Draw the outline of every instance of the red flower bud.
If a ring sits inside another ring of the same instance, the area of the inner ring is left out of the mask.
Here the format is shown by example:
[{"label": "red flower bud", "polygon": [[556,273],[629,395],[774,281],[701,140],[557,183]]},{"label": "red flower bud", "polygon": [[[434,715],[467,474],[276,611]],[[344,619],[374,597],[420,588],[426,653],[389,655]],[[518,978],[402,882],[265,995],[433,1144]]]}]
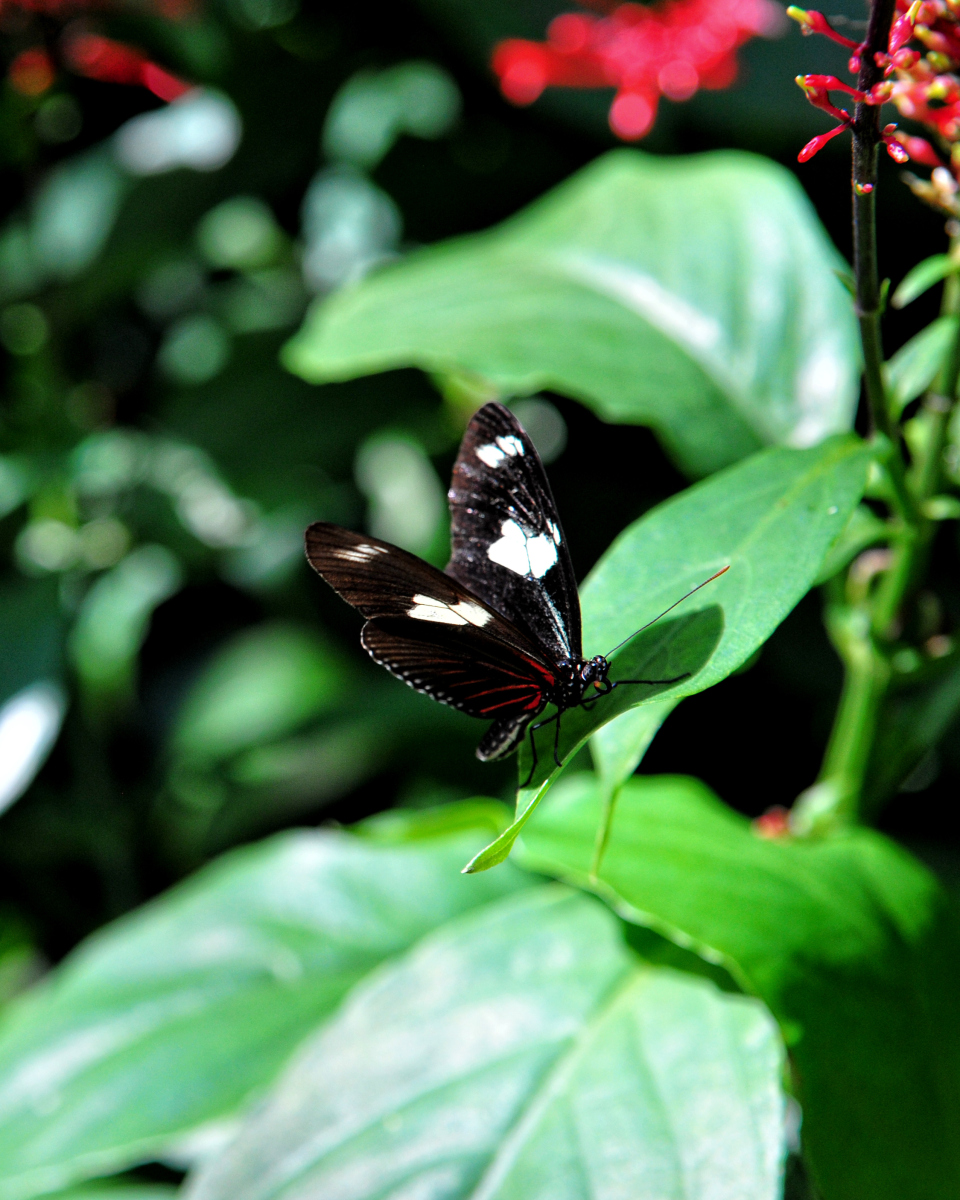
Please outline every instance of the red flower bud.
[{"label": "red flower bud", "polygon": [[805,163],[821,150],[824,145],[847,128],[848,121],[835,127],[831,130],[812,139],[806,144],[798,155],[798,162]]},{"label": "red flower bud", "polygon": [[802,32],[807,35],[815,33],[822,34],[837,43],[852,49],[859,49],[860,44],[853,40],[845,37],[834,30],[825,16],[820,12],[813,10],[804,10],[791,5],[786,10],[788,16],[797,21],[801,26]]},{"label": "red flower bud", "polygon": [[888,48],[891,55],[895,54],[908,42],[914,37],[914,23],[909,12],[896,19],[892,26],[889,38]]}]

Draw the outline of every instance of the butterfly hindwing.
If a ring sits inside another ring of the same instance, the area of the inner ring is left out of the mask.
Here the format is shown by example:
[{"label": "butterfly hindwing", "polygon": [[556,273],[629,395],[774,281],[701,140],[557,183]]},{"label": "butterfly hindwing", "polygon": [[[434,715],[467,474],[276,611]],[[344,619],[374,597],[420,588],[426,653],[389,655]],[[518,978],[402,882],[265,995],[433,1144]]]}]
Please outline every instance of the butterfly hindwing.
[{"label": "butterfly hindwing", "polygon": [[544,693],[556,681],[546,666],[473,627],[452,627],[430,628],[414,621],[385,618],[368,621],[361,633],[361,642],[373,659],[415,689],[470,715],[500,721],[507,719],[518,720],[522,727],[546,705]]},{"label": "butterfly hindwing", "polygon": [[575,578],[553,497],[537,452],[519,422],[502,404],[488,403],[473,416],[462,441],[449,490],[452,552],[446,572],[528,634],[554,662],[581,658],[580,603]]}]

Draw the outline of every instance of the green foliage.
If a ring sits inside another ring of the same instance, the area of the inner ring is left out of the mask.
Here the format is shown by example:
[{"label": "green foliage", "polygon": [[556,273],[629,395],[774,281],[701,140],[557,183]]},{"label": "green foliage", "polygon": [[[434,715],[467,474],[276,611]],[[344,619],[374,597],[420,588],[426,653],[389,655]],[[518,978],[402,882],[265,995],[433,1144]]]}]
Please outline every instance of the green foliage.
[{"label": "green foliage", "polygon": [[[464,1199],[947,1200],[960,1192],[960,927],[938,881],[895,841],[866,827],[880,819],[957,881],[950,821],[960,709],[955,531],[960,483],[958,238],[945,248],[882,180],[880,225],[897,228],[896,259],[874,273],[904,275],[884,322],[861,304],[872,420],[854,419],[860,349],[848,294],[866,296],[862,240],[855,280],[832,246],[848,216],[834,186],[804,175],[830,236],[785,163],[818,127],[786,98],[813,45],[797,37],[752,45],[737,89],[663,106],[644,150],[607,153],[606,98],[584,89],[546,96],[531,114],[504,104],[487,83],[490,47],[503,36],[542,37],[547,11],[537,0],[297,7],[297,0],[221,0],[179,17],[103,4],[81,20],[142,50],[196,87],[172,105],[139,88],[76,79],[59,53],[52,87],[27,97],[9,76],[0,96],[0,156],[6,170],[0,260],[0,1200]],[[612,679],[650,679],[564,713],[556,767],[551,724],[536,733],[537,771],[515,797],[515,763],[477,763],[479,724],[398,684],[361,654],[357,618],[305,568],[302,530],[318,518],[369,530],[443,567],[449,550],[444,487],[468,415],[496,396],[510,401],[545,457],[582,588],[585,653],[613,652]],[[65,45],[54,5],[12,8],[5,65],[27,45]],[[631,778],[650,748],[652,769],[703,773]]]},{"label": "green foliage", "polygon": [[601,795],[589,776],[576,776],[558,790],[525,830],[523,862],[596,890],[620,914],[726,965],[745,990],[761,997],[779,1021],[794,1063],[797,1092],[804,1110],[804,1143],[825,1196],[920,1197],[952,1197],[960,1184],[960,1033],[953,1018],[960,947],[944,895],[934,879],[911,857],[874,832],[862,830],[824,841],[764,840],[697,781],[676,776],[630,781],[620,792],[606,854],[596,882],[589,879],[591,841],[600,813]]},{"label": "green foliage", "polygon": [[50,978],[10,1010],[0,1031],[0,1198],[18,1200],[90,1176],[108,1173],[154,1157],[208,1123],[237,1116],[254,1093],[268,1083],[297,1043],[335,1008],[353,984],[382,962],[459,913],[509,894],[525,881],[511,870],[473,881],[458,875],[461,860],[482,840],[475,827],[394,846],[327,831],[288,833],[225,857],[158,902],[99,934]]},{"label": "green foliage", "polygon": [[887,383],[891,404],[895,412],[899,413],[913,400],[923,393],[933,382],[942,365],[945,356],[957,335],[958,320],[955,315],[944,315],[932,322],[903,346],[886,365]]},{"label": "green foliage", "polygon": [[957,263],[948,254],[938,254],[925,259],[910,270],[898,286],[891,299],[892,305],[897,308],[905,307],[935,285],[957,270]]},{"label": "green foliage", "polygon": [[[671,703],[711,686],[738,668],[760,647],[816,579],[831,543],[838,537],[862,493],[870,452],[855,438],[839,438],[807,452],[770,448],[687,490],[641,518],[621,534],[585,582],[581,592],[586,654],[607,650],[726,565],[731,569],[684,604],[700,613],[655,623],[615,656],[612,678],[667,678],[688,675],[671,689]],[[552,733],[538,736],[539,768],[518,796],[517,820],[466,869],[485,870],[504,860],[521,829],[561,771],[552,759]],[[559,758],[564,763],[607,721],[663,691],[663,687],[638,689],[623,687],[587,711],[578,708],[563,717]],[[529,774],[532,761],[526,748],[520,755],[521,780]],[[656,724],[664,718],[661,701]]]},{"label": "green foliage", "polygon": [[849,305],[832,270],[839,265],[792,177],[770,163],[740,153],[664,160],[621,150],[607,156],[496,231],[421,252],[315,308],[284,356],[289,367],[315,383],[413,364],[431,372],[468,371],[508,396],[549,388],[583,401],[605,420],[653,425],[671,454],[693,475],[707,474],[766,444],[808,445],[850,426],[857,352]]},{"label": "green foliage", "polygon": [[[302,1046],[265,1105],[242,1128],[236,1142],[195,1179],[185,1194],[193,1200],[255,1199],[309,1194],[352,1200],[406,1187],[445,1197],[604,1197],[679,1192],[699,1200],[730,1188],[745,1199],[775,1196],[782,1151],[782,1101],[778,1086],[780,1046],[760,1005],[717,991],[711,983],[640,965],[622,943],[615,919],[581,895],[545,885],[486,907],[442,929],[353,993],[336,1018]],[[635,1149],[628,1162],[620,1156],[624,1137]]]},{"label": "green foliage", "polygon": [[50,1195],[49,1200],[171,1200],[178,1193],[174,1187],[157,1184],[114,1184],[106,1183],[102,1185],[84,1186]]}]

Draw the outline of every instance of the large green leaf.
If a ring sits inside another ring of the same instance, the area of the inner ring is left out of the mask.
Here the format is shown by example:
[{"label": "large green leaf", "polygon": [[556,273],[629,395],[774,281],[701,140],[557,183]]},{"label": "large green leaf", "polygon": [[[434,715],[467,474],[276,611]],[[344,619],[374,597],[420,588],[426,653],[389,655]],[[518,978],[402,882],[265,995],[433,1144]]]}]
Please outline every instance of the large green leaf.
[{"label": "large green leaf", "polygon": [[807,446],[850,427],[856,395],[858,349],[850,301],[833,272],[841,263],[793,175],[767,160],[732,152],[660,159],[627,149],[608,154],[496,230],[424,250],[317,305],[285,352],[286,366],[312,382],[326,382],[413,364],[435,373],[461,369],[481,375],[506,395],[548,388],[581,400],[607,421],[652,425],[676,459],[694,475],[706,474],[768,444]]},{"label": "large green leaf", "polygon": [[176,1188],[162,1184],[133,1183],[126,1180],[104,1180],[92,1185],[82,1186],[48,1196],[44,1200],[174,1200],[178,1193]]},{"label": "large green leaf", "polygon": [[176,1139],[215,1119],[236,1115],[254,1091],[268,1082],[300,1039],[333,1010],[349,987],[386,957],[398,953],[446,919],[516,889],[525,878],[518,873],[482,881],[461,879],[457,868],[495,826],[489,819],[485,831],[477,808],[467,829],[392,846],[330,831],[289,833],[228,855],[164,897],[94,936],[43,985],[11,1007],[0,1031],[0,1198],[13,1200],[148,1159]]},{"label": "large green leaf", "polygon": [[604,1200],[682,1196],[690,1200],[772,1200],[777,1194],[783,1130],[779,1045],[768,1016],[755,1001],[721,992],[705,980],[640,965],[622,943],[617,922],[593,901],[551,884],[478,911],[444,929],[355,990],[336,1019],[306,1044],[269,1098],[226,1150],[185,1188],[189,1200],[370,1200],[380,1197],[428,1197],[439,1200]]},{"label": "large green leaf", "polygon": [[946,1200],[960,1195],[960,946],[939,885],[917,862],[877,833],[861,829],[826,841],[764,840],[696,780],[674,777],[634,779],[622,788],[598,884],[590,884],[589,864],[601,797],[591,775],[566,780],[524,832],[524,862],[598,890],[619,913],[725,964],[746,989],[763,998],[779,1020],[789,1043],[804,1117],[803,1138],[825,1200]]},{"label": "large green leaf", "polygon": [[[602,557],[581,589],[585,654],[606,652],[724,566],[730,569],[676,610],[685,616],[657,623],[628,644],[615,659],[611,678],[667,679],[688,673],[657,702],[662,722],[666,704],[708,688],[736,670],[759,648],[812,585],[831,545],[845,526],[863,491],[870,450],[855,437],[841,437],[805,451],[770,448],[688,489],[649,512],[625,530]],[[516,821],[469,865],[470,871],[487,869],[505,859],[520,829],[560,772],[553,758],[553,726],[548,726],[538,734],[538,766],[529,786],[519,792]],[[576,709],[563,715],[558,757],[566,763],[598,728],[628,708],[663,695],[664,687],[623,687],[588,710]],[[520,753],[521,780],[529,773],[531,761],[527,746]]]}]

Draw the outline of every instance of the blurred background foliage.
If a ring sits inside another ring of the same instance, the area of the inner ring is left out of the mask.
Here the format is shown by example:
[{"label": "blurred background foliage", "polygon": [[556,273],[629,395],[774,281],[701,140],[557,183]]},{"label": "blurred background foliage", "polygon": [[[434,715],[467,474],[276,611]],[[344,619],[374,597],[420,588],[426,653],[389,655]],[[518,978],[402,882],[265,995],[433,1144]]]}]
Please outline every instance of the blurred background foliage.
[{"label": "blurred background foliage", "polygon": [[[7,67],[42,40],[57,70],[44,86],[4,84],[0,104],[0,322],[5,387],[0,430],[0,768],[0,998],[106,921],[130,909],[225,848],[293,824],[354,820],[394,806],[421,807],[477,793],[509,797],[514,766],[476,763],[477,724],[398,685],[362,655],[356,616],[305,569],[301,533],[312,519],[364,527],[441,565],[446,557],[445,484],[467,416],[481,400],[468,380],[433,381],[413,369],[315,387],[285,371],[277,358],[314,296],[327,294],[414,247],[501,221],[612,145],[603,93],[552,90],[527,111],[500,99],[487,66],[492,45],[503,36],[538,36],[562,6],[546,0],[377,0],[358,7],[293,0],[211,0],[203,5],[166,3],[0,8]],[[682,706],[651,747],[646,770],[696,774],[748,816],[792,799],[815,776],[841,679],[812,595],[784,624],[749,669]],[[686,483],[646,428],[609,428],[573,401],[550,394],[515,404],[548,465],[579,578],[626,524]],[[790,30],[742,51],[742,76],[731,89],[664,106],[645,148],[662,154],[741,146],[793,165],[798,147],[824,125],[792,83],[797,71],[839,70],[843,51]],[[960,754],[948,736],[885,809],[884,827],[951,862],[945,811],[960,776]],[[120,38],[195,87],[169,106],[145,88],[87,78],[62,65],[76,31]],[[918,257],[943,248],[942,220],[919,207],[886,161],[880,194],[883,268],[897,282]],[[799,174],[841,252],[848,253],[845,147],[835,142]],[[935,315],[933,293],[889,319],[890,352]],[[937,578],[939,593],[960,617],[957,582]]]}]

